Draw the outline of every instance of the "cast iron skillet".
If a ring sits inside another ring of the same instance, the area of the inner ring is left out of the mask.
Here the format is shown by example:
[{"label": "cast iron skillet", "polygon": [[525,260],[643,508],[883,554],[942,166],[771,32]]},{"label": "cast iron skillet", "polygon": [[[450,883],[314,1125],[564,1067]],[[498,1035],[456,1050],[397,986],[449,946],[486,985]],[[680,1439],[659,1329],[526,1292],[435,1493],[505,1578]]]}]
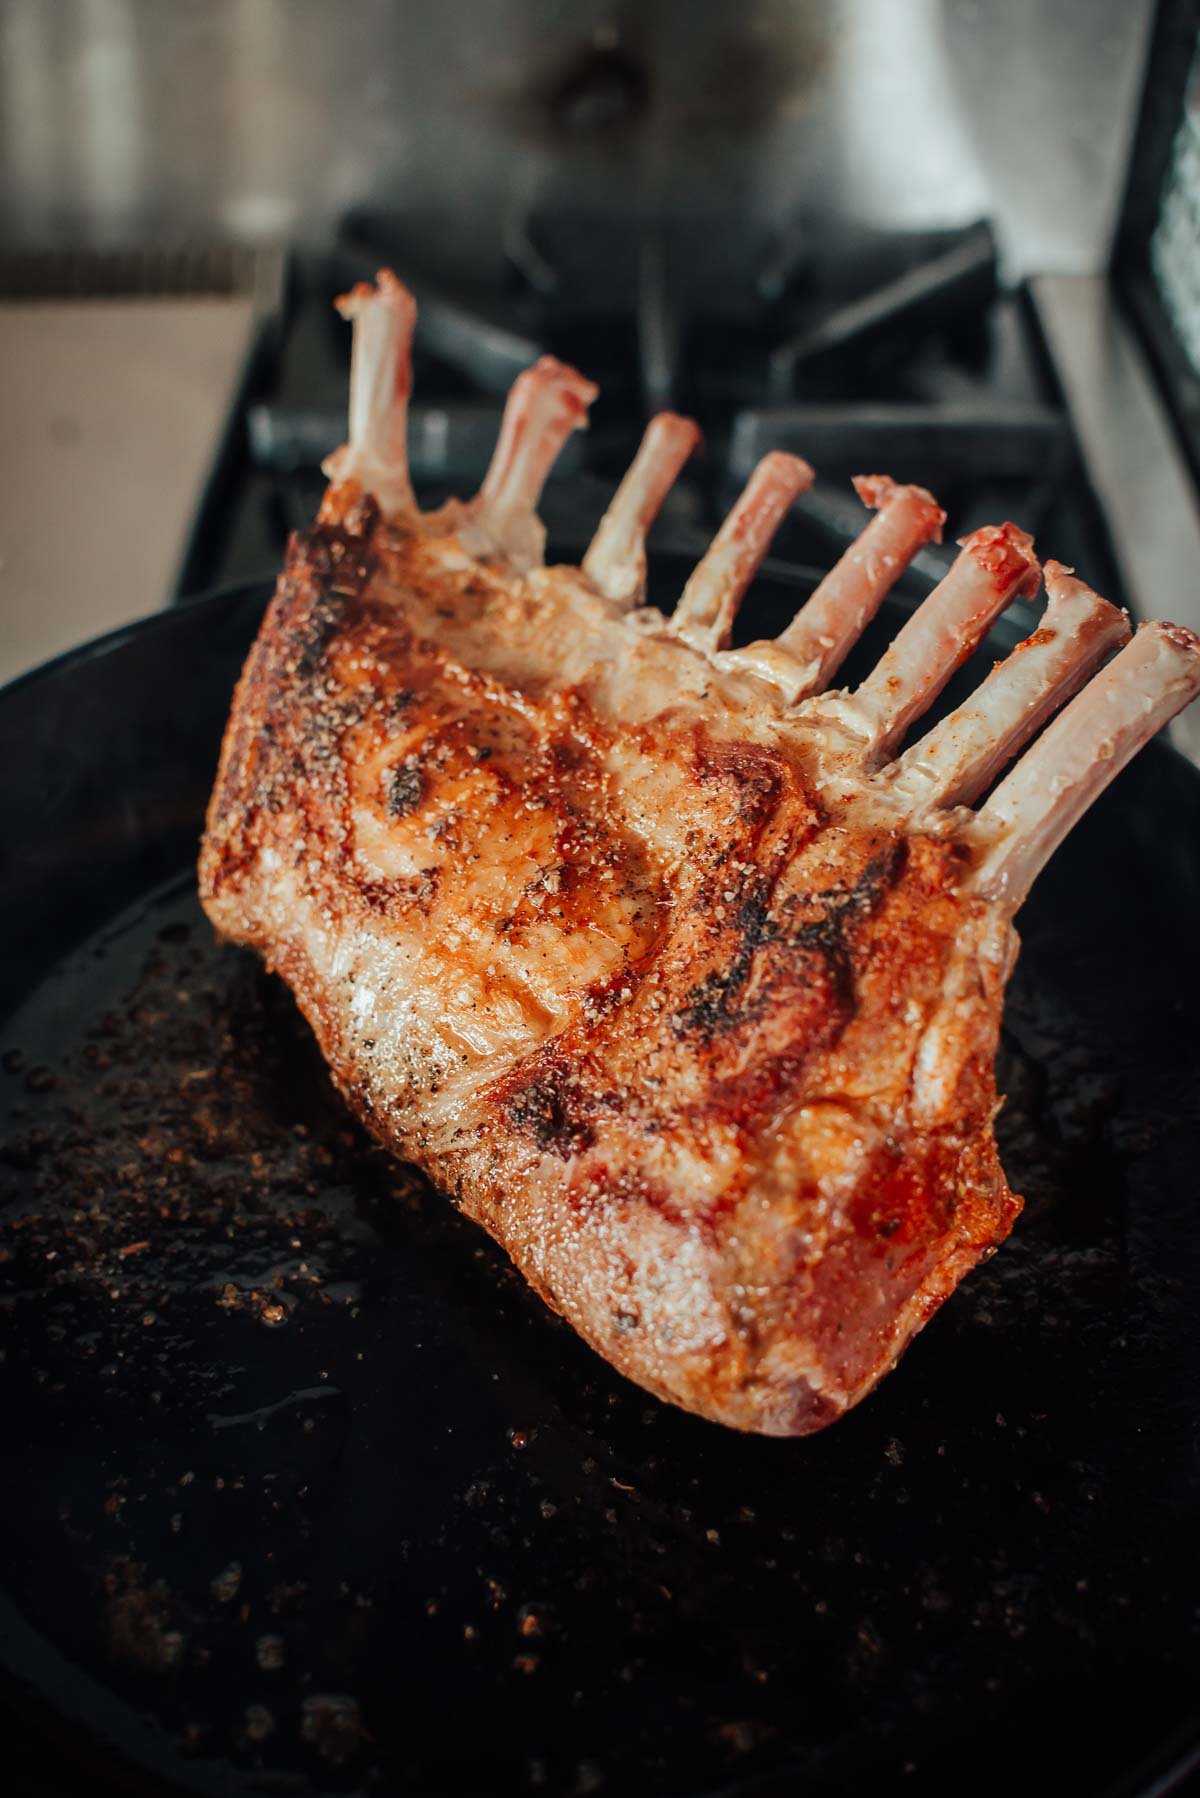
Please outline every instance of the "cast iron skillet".
[{"label": "cast iron skillet", "polygon": [[[1023,917],[1024,948],[1005,1017],[1002,1152],[1028,1207],[1010,1244],[947,1305],[875,1396],[822,1436],[793,1443],[742,1438],[658,1404],[619,1379],[533,1298],[482,1234],[362,1138],[340,1109],[286,992],[241,952],[216,946],[195,902],[191,866],[232,685],[267,595],[254,587],[218,594],[72,653],[0,694],[3,879],[0,1279],[5,1337],[0,1377],[6,1472],[0,1487],[0,1656],[30,1789],[163,1792],[932,1793],[1157,1793],[1177,1789],[1197,1759],[1200,1267],[1195,1164],[1200,1143],[1200,777],[1162,745],[1139,757],[1053,862]],[[749,630],[780,628],[805,579],[778,569],[758,584]],[[660,552],[653,578],[678,591],[684,562]],[[1016,631],[1005,622],[984,655],[1002,652]],[[859,667],[898,621],[894,604]]]}]

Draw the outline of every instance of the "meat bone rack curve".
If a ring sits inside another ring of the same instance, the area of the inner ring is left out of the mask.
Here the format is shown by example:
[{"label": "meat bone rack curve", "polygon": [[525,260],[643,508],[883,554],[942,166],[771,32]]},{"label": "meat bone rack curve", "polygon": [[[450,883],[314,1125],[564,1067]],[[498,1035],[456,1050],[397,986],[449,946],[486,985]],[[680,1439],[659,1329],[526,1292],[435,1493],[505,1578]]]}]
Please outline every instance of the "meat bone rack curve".
[{"label": "meat bone rack curve", "polygon": [[[845,747],[846,774],[893,788],[910,817],[972,803],[1050,718],[1059,715],[991,795],[969,828],[978,847],[976,891],[1015,910],[1046,862],[1084,812],[1140,748],[1200,691],[1200,640],[1184,627],[1155,620],[1131,636],[1127,618],[1056,560],[1039,567],[1029,535],[1009,521],[963,538],[955,564],[901,630],[873,672],[850,694],[829,695],[829,683],[918,549],[940,536],[945,514],[928,491],[878,475],[856,477],[855,488],[875,514],[776,641],[728,648],[737,609],[792,502],[811,485],[815,473],[801,457],[777,451],[763,456],[667,620],[641,609],[638,616],[723,670],[757,676],[777,701],[813,727],[827,720]],[[373,287],[362,283],[338,303],[354,328],[348,443],[325,463],[331,480],[358,482],[397,524],[434,535],[458,527],[465,548],[522,576],[542,562],[545,535],[535,510],[544,482],[570,432],[583,425],[597,389],[577,371],[547,355],[519,376],[510,392],[492,462],[476,499],[420,515],[408,475],[406,429],[416,301],[386,269]],[[668,411],[654,416],[582,562],[582,575],[621,612],[643,607],[646,571],[645,536],[678,473],[702,440],[694,422]],[[967,702],[894,760],[892,751],[1015,597],[1035,597],[1044,574],[1048,602],[1040,627],[997,665]]]},{"label": "meat bone rack curve", "polygon": [[1175,625],[1129,621],[1059,563],[1047,562],[1042,625],[928,734],[903,748],[908,732],[1014,596],[1035,594],[1044,576],[1028,535],[1010,522],[976,531],[858,688],[833,691],[835,674],[910,558],[945,522],[928,492],[872,474],[856,484],[874,516],[776,640],[730,648],[733,618],[782,518],[813,472],[797,455],[766,454],[667,616],[645,603],[646,530],[699,437],[694,424],[669,412],[655,417],[579,568],[546,568],[537,502],[552,463],[597,391],[575,370],[544,356],[514,382],[489,470],[475,497],[422,515],[409,482],[405,436],[415,304],[386,272],[340,303],[355,325],[348,443],[333,455],[317,529],[297,538],[233,706],[201,861],[202,896],[217,927],[263,952],[291,983],[342,1088],[370,1130],[425,1171],[501,1242],[534,1286],[613,1364],[656,1394],[735,1427],[795,1435],[821,1428],[869,1392],[956,1284],[1006,1237],[1020,1208],[998,1162],[994,1063],[1004,989],[1018,948],[1012,918],[1046,858],[1126,760],[1200,688],[1200,641]]}]

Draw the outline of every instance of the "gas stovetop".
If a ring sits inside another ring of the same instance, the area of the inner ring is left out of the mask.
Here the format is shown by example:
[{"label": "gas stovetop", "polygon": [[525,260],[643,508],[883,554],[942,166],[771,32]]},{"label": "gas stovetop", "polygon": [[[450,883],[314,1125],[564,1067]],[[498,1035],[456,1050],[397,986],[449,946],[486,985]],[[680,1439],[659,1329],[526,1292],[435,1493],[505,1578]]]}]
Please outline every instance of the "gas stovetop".
[{"label": "gas stovetop", "polygon": [[[573,363],[600,385],[589,429],[569,440],[543,497],[551,548],[574,554],[592,532],[653,411],[671,407],[699,420],[706,446],[673,490],[657,530],[698,545],[712,531],[759,458],[770,449],[794,450],[815,465],[819,480],[778,534],[776,558],[827,566],[861,528],[865,515],[848,482],[854,473],[881,472],[930,486],[949,513],[947,540],[1011,516],[1116,600],[1123,597],[1026,292],[1001,286],[993,232],[985,222],[954,232],[793,236],[745,248],[743,281],[706,281],[704,243],[722,223],[697,231],[622,233],[610,224],[544,219],[515,237],[491,287],[466,290],[392,219],[350,217],[335,248],[291,256],[278,312],[262,333],[214,479],[209,483],[180,582],[180,595],[277,568],[288,532],[311,522],[323,483],[319,463],[344,437],[350,331],[332,310],[334,296],[387,263],[414,289],[420,306],[410,447],[414,483],[423,504],[473,491],[487,469],[508,385],[543,352]],[[932,581],[945,570],[953,550],[930,546],[915,564]]]}]

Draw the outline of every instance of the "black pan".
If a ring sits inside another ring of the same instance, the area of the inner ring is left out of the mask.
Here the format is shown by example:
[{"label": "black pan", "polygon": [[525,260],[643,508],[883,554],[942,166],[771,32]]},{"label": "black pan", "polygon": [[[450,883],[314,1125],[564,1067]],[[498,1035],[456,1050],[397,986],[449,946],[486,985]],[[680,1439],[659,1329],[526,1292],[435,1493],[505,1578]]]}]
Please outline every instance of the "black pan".
[{"label": "black pan", "polygon": [[[1200,1145],[1200,776],[1162,745],[1123,774],[1050,867],[1023,917],[1024,948],[1006,1012],[1000,1130],[1008,1174],[1029,1203],[1014,1238],[941,1312],[875,1396],[822,1436],[793,1443],[742,1438],[658,1404],[611,1372],[537,1301],[478,1230],[364,1140],[339,1107],[287,993],[244,954],[215,944],[195,901],[191,864],[231,688],[266,598],[260,587],[220,594],[79,650],[0,694],[3,932],[0,1217],[5,1474],[0,1486],[0,1643],[10,1715],[1,1738],[38,1792],[793,1793],[1151,1794],[1178,1789],[1197,1757],[1200,1326],[1196,1167]],[[778,570],[758,584],[749,629],[779,628],[805,583]],[[684,563],[660,554],[654,579],[677,590]]]}]

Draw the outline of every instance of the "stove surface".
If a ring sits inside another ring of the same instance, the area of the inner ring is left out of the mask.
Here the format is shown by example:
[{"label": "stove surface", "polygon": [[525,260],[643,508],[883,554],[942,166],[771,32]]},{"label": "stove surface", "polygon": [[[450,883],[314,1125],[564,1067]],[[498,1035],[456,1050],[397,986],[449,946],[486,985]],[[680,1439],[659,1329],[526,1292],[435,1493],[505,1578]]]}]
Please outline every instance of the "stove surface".
[{"label": "stove surface", "polygon": [[576,219],[534,218],[510,235],[504,263],[489,286],[464,286],[425,239],[411,241],[400,220],[352,213],[333,249],[292,257],[280,316],[260,347],[241,416],[197,522],[179,584],[181,597],[229,580],[272,574],[289,532],[311,522],[323,487],[320,462],[344,437],[350,331],[332,310],[334,296],[386,264],[412,287],[420,304],[409,450],[418,498],[426,505],[476,489],[492,452],[507,388],[517,373],[544,352],[572,362],[601,387],[587,430],[570,439],[542,500],[552,553],[577,555],[599,520],[652,412],[669,406],[699,420],[705,447],[675,486],[656,528],[657,540],[701,549],[763,453],[778,447],[805,455],[819,474],[775,539],[776,557],[823,568],[836,558],[866,520],[848,482],[854,473],[883,472],[932,487],[949,514],[945,546],[924,550],[915,566],[932,582],[948,567],[955,537],[1011,516],[1115,600],[1123,597],[1025,291],[1000,286],[994,236],[986,221],[955,231],[777,237],[744,243],[741,282],[704,279],[705,237],[724,228],[626,232]]}]

